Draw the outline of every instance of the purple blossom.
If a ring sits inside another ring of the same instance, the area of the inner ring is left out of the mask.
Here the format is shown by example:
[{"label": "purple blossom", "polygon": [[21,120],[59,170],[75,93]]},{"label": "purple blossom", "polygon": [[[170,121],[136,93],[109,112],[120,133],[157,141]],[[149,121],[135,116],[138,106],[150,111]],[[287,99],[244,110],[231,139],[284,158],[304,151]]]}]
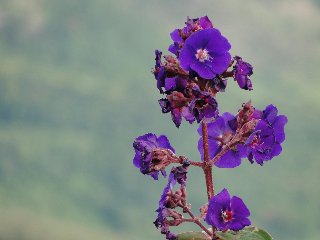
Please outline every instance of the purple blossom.
[{"label": "purple blossom", "polygon": [[251,224],[250,220],[247,218],[250,216],[250,212],[240,197],[234,196],[231,198],[227,189],[223,189],[220,193],[212,197],[209,202],[207,214],[205,219],[208,224],[214,226],[221,231],[230,230],[238,231]]},{"label": "purple blossom", "polygon": [[237,56],[233,58],[236,62],[235,66],[234,64],[233,75],[234,79],[236,80],[240,88],[247,90],[253,90],[252,82],[251,81],[249,77],[253,74],[253,67],[248,63],[242,60],[242,58],[238,56]]},{"label": "purple blossom", "polygon": [[214,97],[209,93],[204,91],[202,91],[197,86],[193,87],[192,92],[194,97],[189,106],[189,107],[197,121],[199,123],[202,119],[207,118],[216,118],[218,115],[218,104]]},{"label": "purple blossom", "polygon": [[170,45],[168,49],[169,51],[179,57],[179,53],[185,41],[193,32],[198,31],[204,29],[212,28],[213,26],[211,22],[207,16],[202,16],[204,17],[192,19],[188,18],[186,24],[186,26],[182,29],[176,29],[172,31],[170,35],[172,40],[174,41],[174,43]]},{"label": "purple blossom", "polygon": [[186,185],[187,178],[188,168],[190,164],[191,163],[186,160],[181,166],[172,168],[171,173],[173,173],[174,177],[174,178],[181,186],[185,187]]},{"label": "purple blossom", "polygon": [[256,117],[260,118],[260,120],[257,124],[255,129],[246,142],[247,153],[249,161],[253,164],[253,158],[258,164],[263,165],[264,161],[267,161],[280,154],[282,150],[281,143],[285,140],[285,136],[284,127],[287,122],[287,117],[283,115],[278,115],[278,111],[276,107],[272,105],[268,105],[264,111],[256,111]]},{"label": "purple blossom", "polygon": [[229,65],[231,60],[231,56],[229,52],[231,46],[226,38],[222,36],[219,30],[211,28],[208,29],[200,30],[194,33],[186,40],[180,53],[179,58],[180,64],[183,69],[187,71],[193,70],[201,77],[205,79],[213,79],[217,74],[221,74],[227,69]]},{"label": "purple blossom", "polygon": [[167,99],[161,99],[160,98],[159,103],[162,109],[162,112],[165,113],[171,112],[171,116],[174,123],[175,123],[176,127],[180,126],[182,121],[182,117],[184,117],[187,122],[191,123],[195,120],[194,116],[190,110],[189,106],[188,106],[190,99],[185,97],[183,93],[177,91],[173,91],[171,94],[167,95]]},{"label": "purple blossom", "polygon": [[[207,123],[208,134],[209,150],[209,155],[211,159],[224,148],[229,146],[227,145],[235,133],[236,129],[236,125],[234,124],[235,116],[230,113],[226,112],[224,114],[213,121]],[[241,158],[245,156],[244,147],[238,144],[237,148],[233,148],[226,152],[215,164],[218,168],[235,168],[241,164]],[[201,124],[197,131],[201,136],[198,143],[198,149],[203,160],[203,149],[202,128]]]},{"label": "purple blossom", "polygon": [[138,168],[139,168],[141,173],[146,174],[151,176],[156,180],[158,180],[159,171],[161,171],[162,175],[165,176],[167,175],[163,169],[159,170],[156,170],[153,166],[158,163],[153,162],[152,156],[152,152],[157,149],[161,148],[170,150],[174,153],[175,151],[171,146],[166,136],[162,135],[158,137],[155,134],[149,133],[135,139],[133,146],[135,150],[135,156],[133,160],[133,164]]}]

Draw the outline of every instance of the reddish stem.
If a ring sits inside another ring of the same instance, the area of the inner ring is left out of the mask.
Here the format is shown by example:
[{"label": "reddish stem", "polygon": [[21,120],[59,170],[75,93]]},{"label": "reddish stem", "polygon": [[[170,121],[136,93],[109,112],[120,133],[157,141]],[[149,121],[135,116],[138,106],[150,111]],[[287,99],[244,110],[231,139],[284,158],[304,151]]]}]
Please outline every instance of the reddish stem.
[{"label": "reddish stem", "polygon": [[211,232],[201,223],[199,219],[195,217],[193,213],[186,207],[184,207],[183,210],[190,215],[191,219],[181,219],[185,222],[194,222],[196,224],[205,232],[211,237],[212,237],[212,232]]},{"label": "reddish stem", "polygon": [[212,166],[213,165],[209,164],[210,160],[209,151],[208,134],[207,125],[203,120],[202,122],[202,132],[203,144],[203,148],[204,154],[203,152],[204,159],[204,163],[203,170],[205,175],[205,179],[206,183],[208,200],[212,199],[211,198],[214,194],[214,190],[212,172]]}]

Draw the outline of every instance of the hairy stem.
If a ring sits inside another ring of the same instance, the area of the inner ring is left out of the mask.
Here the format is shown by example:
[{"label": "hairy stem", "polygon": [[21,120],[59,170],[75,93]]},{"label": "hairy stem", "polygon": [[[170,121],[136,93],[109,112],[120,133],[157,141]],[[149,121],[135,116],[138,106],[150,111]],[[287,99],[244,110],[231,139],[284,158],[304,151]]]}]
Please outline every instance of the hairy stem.
[{"label": "hairy stem", "polygon": [[205,232],[211,237],[212,237],[212,232],[211,232],[201,223],[199,219],[195,217],[193,213],[191,212],[189,208],[185,207],[183,210],[190,215],[191,219],[183,219],[184,222],[192,222],[196,224]]},{"label": "hairy stem", "polygon": [[203,170],[205,175],[205,179],[206,183],[208,200],[212,199],[211,198],[214,194],[214,190],[212,172],[212,166],[213,165],[209,164],[210,160],[209,151],[208,134],[207,125],[203,120],[202,122],[202,132],[203,144],[203,148],[204,154],[203,152],[204,160],[203,158],[204,162]]}]

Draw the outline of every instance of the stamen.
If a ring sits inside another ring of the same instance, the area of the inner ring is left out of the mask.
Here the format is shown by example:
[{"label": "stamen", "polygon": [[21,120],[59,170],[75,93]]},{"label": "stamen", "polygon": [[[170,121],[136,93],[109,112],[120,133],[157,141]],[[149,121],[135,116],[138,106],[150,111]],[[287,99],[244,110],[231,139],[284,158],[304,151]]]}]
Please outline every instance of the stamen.
[{"label": "stamen", "polygon": [[203,62],[211,59],[212,57],[209,55],[208,50],[204,49],[198,49],[196,54],[195,55],[197,59],[201,62]]}]

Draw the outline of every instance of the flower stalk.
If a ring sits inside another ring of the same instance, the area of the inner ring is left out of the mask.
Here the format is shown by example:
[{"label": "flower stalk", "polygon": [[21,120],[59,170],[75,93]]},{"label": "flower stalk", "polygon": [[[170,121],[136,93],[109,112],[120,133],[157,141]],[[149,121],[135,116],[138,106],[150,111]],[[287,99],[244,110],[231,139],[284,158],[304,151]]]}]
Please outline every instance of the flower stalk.
[{"label": "flower stalk", "polygon": [[207,190],[208,202],[214,194],[214,189],[212,171],[212,165],[210,164],[209,147],[208,138],[208,134],[207,125],[205,121],[202,121],[202,131],[203,141],[204,157],[203,161],[204,161],[203,169],[205,176],[206,186]]}]

